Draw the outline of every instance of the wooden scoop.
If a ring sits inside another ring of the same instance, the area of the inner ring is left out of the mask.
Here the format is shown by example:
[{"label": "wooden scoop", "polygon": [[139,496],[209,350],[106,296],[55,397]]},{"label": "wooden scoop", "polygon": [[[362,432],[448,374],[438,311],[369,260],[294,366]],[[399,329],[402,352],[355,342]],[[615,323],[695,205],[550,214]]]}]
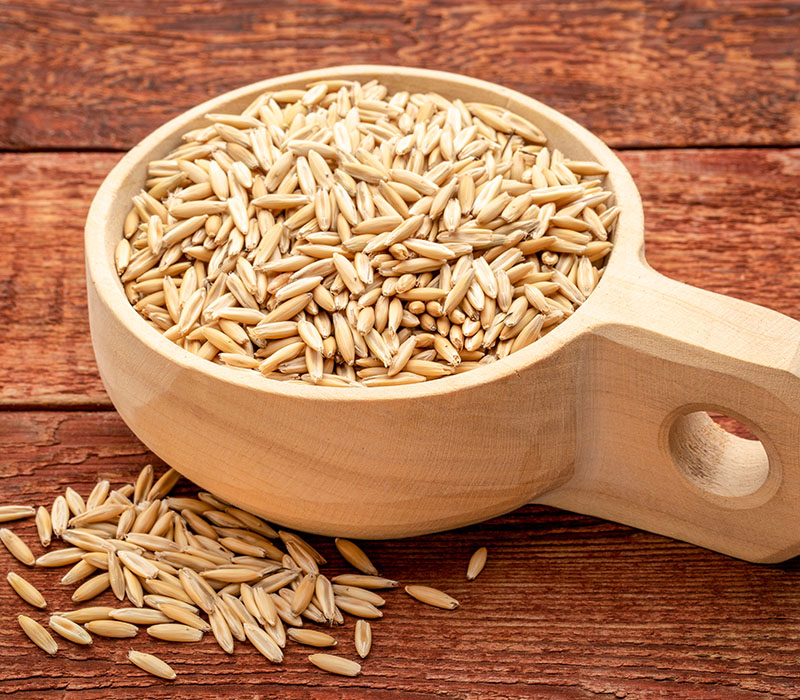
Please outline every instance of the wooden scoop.
[{"label": "wooden scoop", "polygon": [[[104,181],[92,204],[86,227],[86,257],[90,322],[97,361],[109,396],[128,425],[149,448],[191,480],[231,502],[286,526],[321,534],[363,538],[401,537],[467,525],[534,501],[614,520],[753,561],[776,562],[800,553],[800,359],[800,324],[786,316],[748,303],[686,286],[655,273],[644,260],[643,209],[632,178],[615,155],[596,137],[565,116],[521,94],[490,83],[446,73],[398,67],[352,66],[290,75],[247,86],[208,101],[163,125],[127,154]],[[318,79],[377,79],[393,90],[434,91],[450,97],[502,105],[540,125],[553,145],[574,159],[598,161],[609,170],[607,185],[622,208],[609,265],[597,289],[573,317],[538,342],[487,367],[415,386],[342,389],[282,383],[207,362],[179,348],[146,324],[127,301],[112,261],[131,199],[144,183],[147,161],[164,156],[188,129],[200,126],[207,112],[239,112],[263,91],[300,87]],[[706,410],[721,411],[748,426],[761,441],[748,441],[728,434],[709,419]]]}]

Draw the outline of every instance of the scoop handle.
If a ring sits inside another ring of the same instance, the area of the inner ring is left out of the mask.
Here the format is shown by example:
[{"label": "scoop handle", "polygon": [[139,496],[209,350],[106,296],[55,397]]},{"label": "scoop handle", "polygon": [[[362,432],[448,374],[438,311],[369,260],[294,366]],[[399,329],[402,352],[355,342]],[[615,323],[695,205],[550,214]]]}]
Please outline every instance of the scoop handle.
[{"label": "scoop handle", "polygon": [[[643,265],[633,274],[615,277],[612,284],[601,284],[582,310],[590,316],[577,383],[577,441],[574,474],[566,484],[538,498],[538,502],[614,520],[754,562],[780,562],[800,552],[800,322],[766,308],[673,281]],[[710,420],[705,411],[717,411],[739,420],[753,431],[761,443],[732,436]]]}]

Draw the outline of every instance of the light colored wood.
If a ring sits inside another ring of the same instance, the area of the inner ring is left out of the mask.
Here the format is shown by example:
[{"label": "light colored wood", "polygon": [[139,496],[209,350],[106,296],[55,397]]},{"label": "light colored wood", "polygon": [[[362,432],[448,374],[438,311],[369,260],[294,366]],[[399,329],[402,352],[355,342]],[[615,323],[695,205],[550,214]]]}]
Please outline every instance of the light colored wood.
[{"label": "light colored wood", "polygon": [[[753,561],[778,561],[800,553],[800,519],[794,517],[800,494],[800,387],[797,349],[800,345],[800,324],[772,311],[676,283],[653,272],[644,260],[642,207],[635,185],[622,164],[602,142],[570,119],[523,95],[492,84],[452,74],[395,67],[355,66],[290,75],[242,88],[198,106],[161,127],[126,155],[104,182],[92,204],[86,227],[88,297],[93,343],[104,384],[121,416],[148,447],[193,481],[244,507],[287,526],[322,534],[359,537],[398,537],[459,526],[506,512],[532,500],[624,522]],[[184,352],[147,325],[128,304],[113,268],[113,253],[130,200],[143,181],[147,161],[162,156],[209,111],[239,111],[261,91],[300,86],[319,78],[374,78],[394,89],[433,90],[452,97],[502,104],[541,125],[551,143],[574,158],[598,160],[609,169],[608,183],[622,208],[609,267],[593,296],[569,321],[528,348],[486,368],[418,385],[376,389],[343,389],[283,384],[207,362]],[[751,425],[765,447],[730,436],[694,410],[718,409]]]}]

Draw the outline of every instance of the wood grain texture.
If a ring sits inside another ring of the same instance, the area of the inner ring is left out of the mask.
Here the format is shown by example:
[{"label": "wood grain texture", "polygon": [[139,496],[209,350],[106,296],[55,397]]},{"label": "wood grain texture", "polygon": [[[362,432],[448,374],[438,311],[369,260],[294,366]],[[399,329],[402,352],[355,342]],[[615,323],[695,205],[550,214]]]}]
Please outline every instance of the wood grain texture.
[{"label": "wood grain texture", "polygon": [[[0,270],[0,325],[6,332],[0,353],[0,406],[73,405],[110,406],[97,373],[89,337],[85,303],[82,230],[88,205],[97,187],[119,156],[115,154],[0,154],[0,179],[10,185],[0,192],[5,264]],[[758,303],[800,319],[800,228],[797,218],[796,194],[800,187],[800,149],[624,151],[620,155],[636,180],[644,201],[648,260],[658,271],[690,284]]]},{"label": "wood grain texture", "polygon": [[[88,649],[60,641],[62,650],[52,659],[30,645],[11,621],[21,611],[43,621],[47,617],[23,604],[3,581],[0,600],[7,624],[0,626],[0,693],[22,698],[50,697],[69,690],[88,698],[146,697],[183,699],[215,697],[416,698],[636,698],[640,700],[675,697],[705,700],[797,697],[800,600],[796,594],[800,573],[797,562],[761,568],[629,528],[540,507],[530,507],[478,526],[422,538],[363,545],[381,571],[400,580],[438,586],[460,599],[461,609],[451,613],[422,606],[399,591],[387,593],[386,617],[373,625],[375,642],[360,678],[346,679],[324,675],[306,663],[307,650],[290,644],[285,665],[274,667],[243,644],[228,658],[210,638],[188,646],[149,640],[142,631],[134,641],[98,639]],[[47,504],[69,484],[85,496],[97,478],[108,478],[116,485],[130,480],[151,457],[112,412],[7,412],[0,414],[0,451],[4,456],[0,487],[4,502]],[[26,575],[43,591],[53,611],[68,603],[71,589],[57,583],[64,570],[26,570],[1,550],[2,565]],[[171,685],[148,676],[124,661],[129,647],[157,653],[174,666],[180,677]],[[470,553],[483,544],[489,547],[489,563],[477,581],[468,584],[463,576]],[[326,567],[331,574],[347,570],[328,540],[312,538],[332,563]],[[340,639],[339,653],[352,657],[352,620],[334,634]],[[32,519],[10,525],[39,552]],[[108,593],[96,602],[112,604]]]},{"label": "wood grain texture", "polygon": [[93,192],[119,156],[115,154],[49,154],[5,154],[0,157],[0,176],[7,186],[0,195],[6,216],[3,224],[4,264],[0,273],[0,320],[7,341],[0,353],[2,402],[41,403],[64,400],[71,403],[108,405],[95,365],[88,331],[83,256],[82,228]]},{"label": "wood grain texture", "polygon": [[76,3],[65,0],[11,0],[3,3],[0,19],[0,67],[6,77],[0,92],[0,147],[8,149],[55,148],[127,149],[163,121],[210,97],[246,83],[304,69],[354,63],[384,63],[449,70],[508,85],[537,98],[575,118],[616,147],[718,145],[797,145],[800,141],[798,81],[800,6],[796,0],[734,0],[721,6],[702,0],[563,2],[548,0],[534,4],[518,0],[428,3],[424,0],[356,2],[307,0],[297,3],[250,1],[157,4],[130,0]]}]

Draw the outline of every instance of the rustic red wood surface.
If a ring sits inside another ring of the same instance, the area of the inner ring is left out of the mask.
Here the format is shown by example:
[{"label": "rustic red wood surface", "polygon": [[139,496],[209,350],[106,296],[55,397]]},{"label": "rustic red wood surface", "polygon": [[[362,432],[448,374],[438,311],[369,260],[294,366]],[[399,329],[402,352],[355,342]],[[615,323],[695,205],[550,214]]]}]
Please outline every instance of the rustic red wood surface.
[{"label": "rustic red wood surface", "polygon": [[[0,495],[2,503],[48,504],[70,484],[86,495],[97,478],[128,482],[145,462],[156,461],[113,412],[94,365],[86,315],[82,255],[82,224],[94,191],[124,149],[187,106],[237,85],[294,70],[352,62],[396,63],[457,71],[521,89],[576,118],[618,148],[641,189],[647,218],[648,259],[659,271],[685,282],[760,303],[800,319],[800,97],[800,4],[786,0],[575,2],[437,2],[204,2],[163,4],[124,0],[116,3],[20,0],[0,3],[0,211],[0,329]],[[0,693],[35,699],[72,693],[81,698],[461,698],[680,698],[710,700],[800,697],[800,568],[795,560],[776,566],[755,566],[630,528],[533,505],[479,526],[422,538],[365,545],[386,575],[443,588],[461,600],[461,609],[451,613],[420,606],[399,591],[387,595],[386,618],[375,623],[375,649],[356,680],[330,676],[309,667],[303,647],[290,647],[284,665],[274,667],[243,644],[228,658],[210,639],[194,645],[171,645],[140,636],[131,642],[98,639],[90,649],[64,644],[52,660],[27,642],[13,619],[28,608],[1,582]],[[46,594],[52,611],[70,602],[58,570],[27,570],[0,549],[3,566],[29,577]],[[172,684],[147,676],[126,662],[127,649],[155,650],[174,665],[180,677]],[[482,544],[490,547],[489,565],[476,583],[464,581],[466,560]],[[339,633],[340,651],[352,657],[352,621]],[[330,572],[345,571],[329,542],[314,540],[331,559]],[[10,525],[33,544],[36,540],[31,520]]]},{"label": "rustic red wood surface", "polygon": [[450,70],[520,88],[583,122],[614,146],[796,144],[800,139],[796,62],[800,59],[800,4],[795,0],[661,1],[541,1],[376,0],[349,2],[342,0],[191,2],[152,3],[136,0],[72,2],[68,0],[13,0],[4,2],[0,22],[5,44],[0,60],[5,79],[0,94],[0,145],[9,148],[128,148],[160,123],[207,97],[250,82],[293,71],[349,63],[388,63]]}]

